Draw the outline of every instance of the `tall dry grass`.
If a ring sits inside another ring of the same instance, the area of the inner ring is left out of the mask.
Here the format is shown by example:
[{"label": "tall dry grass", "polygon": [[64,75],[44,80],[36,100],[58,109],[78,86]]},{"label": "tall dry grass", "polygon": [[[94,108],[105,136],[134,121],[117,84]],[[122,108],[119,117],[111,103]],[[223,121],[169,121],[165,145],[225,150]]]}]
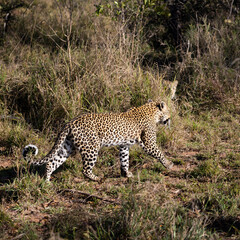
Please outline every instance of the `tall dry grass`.
[{"label": "tall dry grass", "polygon": [[100,112],[105,111],[122,111],[133,105],[140,105],[146,102],[149,98],[166,97],[162,87],[162,82],[164,78],[164,72],[141,67],[141,32],[132,33],[122,22],[118,22],[107,16],[97,16],[95,12],[94,1],[89,1],[83,9],[80,5],[84,2],[70,1],[63,2],[57,1],[44,1],[25,11],[19,10],[15,16],[20,19],[16,26],[12,26],[11,33],[5,38],[4,48],[1,48],[2,58],[1,77],[2,81],[1,88],[1,100],[6,111],[12,113],[16,111],[22,113],[28,122],[32,124],[35,128],[44,129],[60,126],[62,122],[67,120],[83,112],[90,111]]},{"label": "tall dry grass", "polygon": [[[155,56],[164,57],[175,56],[169,64],[160,64],[156,62],[146,67],[146,59],[154,50],[144,34],[144,18],[139,17],[140,22],[132,26],[132,14],[125,15],[130,18],[123,19],[115,17],[115,12],[109,8],[107,14],[96,15],[95,0],[87,1],[58,1],[54,0],[36,2],[29,8],[16,9],[14,13],[15,19],[9,23],[8,32],[0,49],[1,57],[0,77],[1,81],[0,92],[1,112],[8,114],[19,113],[23,114],[28,123],[41,130],[60,127],[62,123],[83,112],[92,111],[98,112],[109,111],[123,111],[130,107],[143,104],[150,98],[160,97],[166,100],[166,95],[163,80],[179,80],[178,94],[182,111],[190,111],[199,112],[204,109],[221,108],[229,109],[234,112],[239,112],[239,43],[238,39],[239,27],[239,18],[234,18],[225,22],[222,16],[210,22],[206,17],[190,25],[183,38],[182,45],[175,49],[169,45],[169,49],[161,53],[155,51]],[[167,45],[159,39],[161,45]]]},{"label": "tall dry grass", "polygon": [[239,113],[240,108],[239,101],[240,97],[239,93],[240,81],[240,76],[239,72],[240,68],[240,63],[239,59],[240,51],[240,45],[238,40],[239,30],[239,19],[225,21],[217,19],[211,22],[205,17],[202,21],[194,25],[190,25],[185,37],[186,41],[185,40],[184,52],[182,52],[182,61],[177,64],[177,75],[181,82],[181,90],[183,97],[188,99],[192,104],[194,111],[199,112],[206,109],[223,109]]}]

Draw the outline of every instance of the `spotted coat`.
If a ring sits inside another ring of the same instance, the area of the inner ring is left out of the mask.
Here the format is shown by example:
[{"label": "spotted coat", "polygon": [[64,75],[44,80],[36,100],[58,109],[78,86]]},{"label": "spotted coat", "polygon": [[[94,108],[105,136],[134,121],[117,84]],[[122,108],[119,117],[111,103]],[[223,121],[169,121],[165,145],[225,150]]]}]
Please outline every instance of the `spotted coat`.
[{"label": "spotted coat", "polygon": [[[134,144],[139,144],[145,151],[148,154],[159,160],[165,167],[169,169],[174,165],[166,159],[157,146],[156,139],[157,123],[170,124],[170,117],[167,105],[163,102],[155,102],[151,101],[139,107],[131,109],[122,113],[89,114],[81,115],[67,123],[63,128],[58,137],[52,149],[43,159],[33,162],[37,165],[46,164],[46,178],[49,182],[52,173],[62,164],[63,164],[75,149],[80,152],[83,162],[83,174],[93,180],[99,180],[99,178],[93,174],[92,170],[97,160],[99,149],[106,146],[118,145],[121,165],[121,174],[126,177],[132,177],[133,175],[129,170],[129,147]],[[27,145],[23,151],[23,155],[26,157],[33,145]]]}]

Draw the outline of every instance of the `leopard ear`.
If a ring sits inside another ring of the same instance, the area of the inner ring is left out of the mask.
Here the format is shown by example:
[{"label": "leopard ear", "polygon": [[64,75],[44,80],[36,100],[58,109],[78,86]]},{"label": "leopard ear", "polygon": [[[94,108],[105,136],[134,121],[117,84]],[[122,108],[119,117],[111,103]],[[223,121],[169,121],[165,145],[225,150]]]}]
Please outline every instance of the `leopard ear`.
[{"label": "leopard ear", "polygon": [[165,102],[161,101],[160,103],[157,103],[157,106],[161,111],[165,106],[166,105]]}]

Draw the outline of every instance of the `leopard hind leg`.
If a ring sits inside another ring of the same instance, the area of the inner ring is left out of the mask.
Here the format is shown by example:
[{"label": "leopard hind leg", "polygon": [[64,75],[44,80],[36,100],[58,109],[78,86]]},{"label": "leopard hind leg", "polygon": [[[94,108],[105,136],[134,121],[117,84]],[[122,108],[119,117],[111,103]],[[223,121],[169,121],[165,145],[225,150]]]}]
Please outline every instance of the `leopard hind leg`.
[{"label": "leopard hind leg", "polygon": [[83,163],[83,175],[94,181],[99,181],[100,179],[99,177],[95,175],[92,171],[94,167],[97,160],[98,154],[100,147],[100,145],[97,140],[93,139],[87,139],[89,140],[83,143],[85,144],[77,145],[76,147],[79,151],[81,155]]},{"label": "leopard hind leg", "polygon": [[92,172],[93,168],[94,167],[97,160],[98,154],[98,149],[94,149],[96,150],[91,150],[91,151],[87,153],[88,152],[81,152],[81,154],[83,162],[83,174],[90,179],[94,181],[98,181],[101,179]]},{"label": "leopard hind leg", "polygon": [[44,158],[48,158],[44,161],[47,163],[46,166],[46,180],[49,181],[50,181],[51,174],[59,167],[64,163],[74,150],[74,146],[71,140],[66,138],[64,142],[60,145],[59,146],[56,150],[52,152]]}]

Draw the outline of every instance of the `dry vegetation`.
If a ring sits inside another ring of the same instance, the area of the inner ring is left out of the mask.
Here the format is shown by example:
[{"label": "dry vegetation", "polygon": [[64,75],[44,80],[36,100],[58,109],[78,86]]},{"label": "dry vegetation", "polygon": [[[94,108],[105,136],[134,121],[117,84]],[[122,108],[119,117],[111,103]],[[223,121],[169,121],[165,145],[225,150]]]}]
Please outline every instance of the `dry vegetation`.
[{"label": "dry vegetation", "polygon": [[[195,0],[185,2],[176,0],[168,4],[155,0],[142,1],[74,0],[14,0],[8,1],[0,0],[0,202],[0,239],[239,239],[240,235],[240,68],[240,17],[238,1],[204,1],[200,7]],[[136,146],[130,151],[130,168],[134,175],[133,179],[120,178],[120,166],[117,148],[103,148],[94,172],[105,179],[101,184],[83,178],[80,154],[73,156],[54,174],[50,185],[41,177],[42,169],[33,169],[21,158],[22,147],[29,143],[36,144],[40,149],[40,157],[44,156],[50,149],[62,125],[70,119],[85,112],[123,111],[132,106],[138,106],[158,96],[167,101],[172,111],[172,129],[159,128],[158,142],[166,156],[175,163],[173,170],[166,170],[160,163],[146,155]],[[166,80],[179,82],[176,101],[170,101],[165,85]]]}]

